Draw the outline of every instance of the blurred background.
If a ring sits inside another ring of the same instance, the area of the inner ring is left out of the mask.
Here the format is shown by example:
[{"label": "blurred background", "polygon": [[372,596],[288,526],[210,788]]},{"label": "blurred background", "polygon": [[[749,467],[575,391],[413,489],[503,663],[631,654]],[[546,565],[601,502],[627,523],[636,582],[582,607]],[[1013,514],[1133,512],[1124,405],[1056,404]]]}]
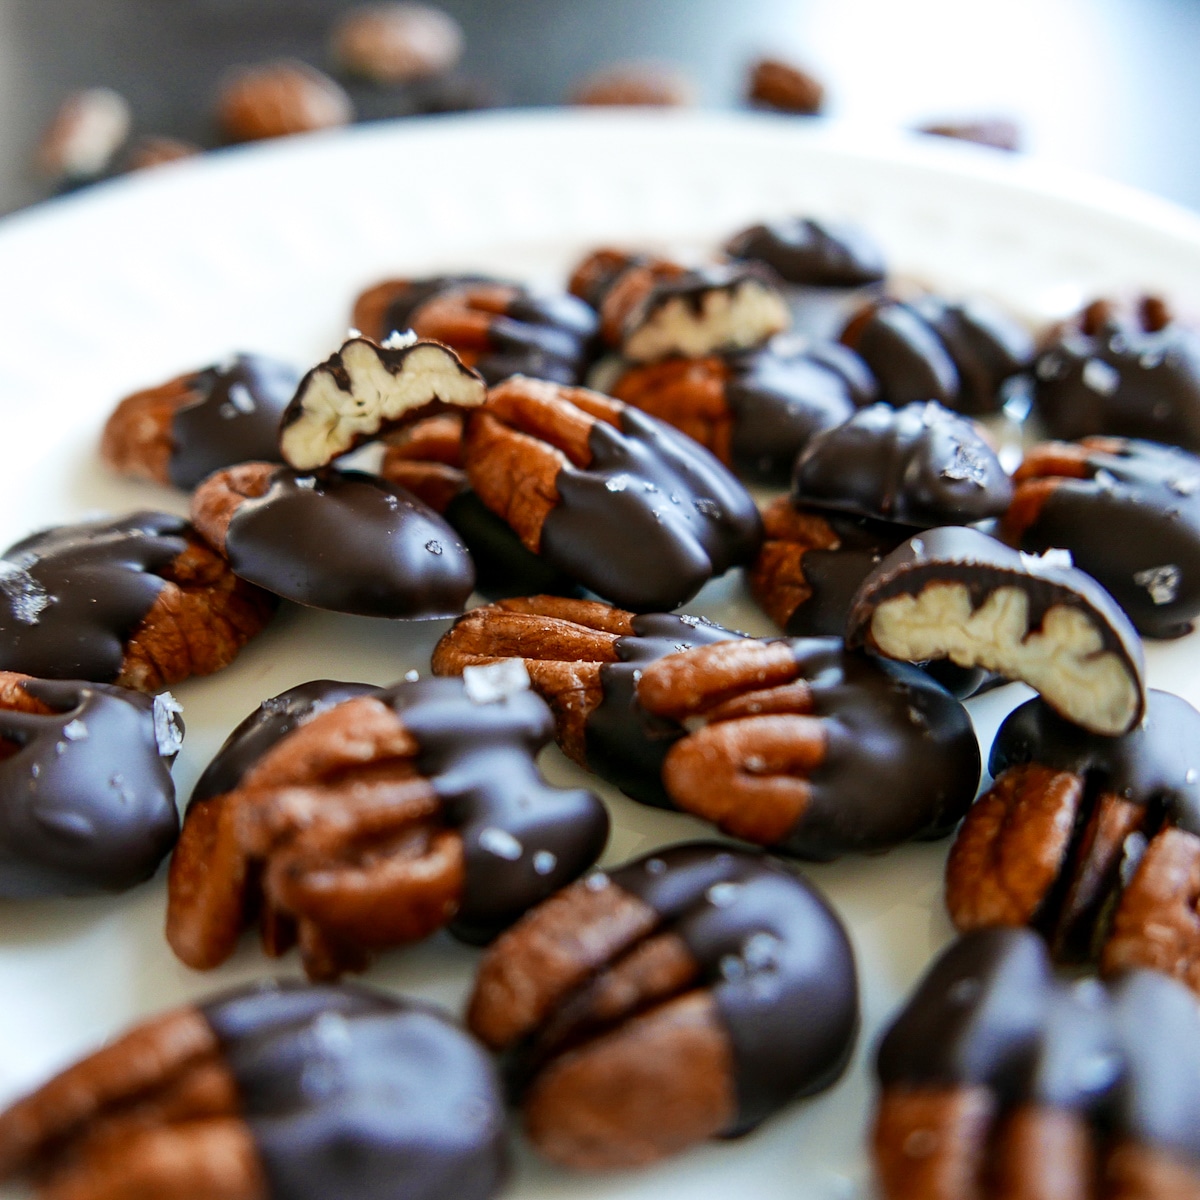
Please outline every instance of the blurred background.
[{"label": "blurred background", "polygon": [[[239,98],[219,95],[232,66],[292,57],[328,73],[346,89],[357,120],[494,106],[557,105],[591,92],[591,99],[687,102],[718,108],[746,107],[749,67],[764,55],[801,74],[766,80],[759,103],[885,129],[993,121],[981,134],[1062,164],[1088,169],[1200,209],[1200,145],[1193,115],[1200,110],[1200,2],[1196,0],[861,0],[443,0],[451,24],[393,26],[386,37],[417,40],[407,61],[402,44],[380,58],[378,29],[335,34],[338,24],[364,15],[350,0],[0,0],[0,212],[16,208],[98,176],[270,131],[271,106],[299,102],[277,79]],[[78,88],[114,89],[82,120],[79,107],[61,117],[34,168],[36,150],[65,98]],[[336,89],[309,98],[309,120],[339,124],[351,114]],[[587,78],[615,63],[662,63],[654,73],[598,80]],[[79,137],[92,139],[79,158]]]}]

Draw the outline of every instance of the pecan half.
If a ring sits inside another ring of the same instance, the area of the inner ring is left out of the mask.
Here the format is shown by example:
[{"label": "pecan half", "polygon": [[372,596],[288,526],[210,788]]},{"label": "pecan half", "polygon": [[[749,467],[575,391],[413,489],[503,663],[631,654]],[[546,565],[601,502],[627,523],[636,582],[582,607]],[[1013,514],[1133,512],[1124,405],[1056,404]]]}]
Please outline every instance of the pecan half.
[{"label": "pecan half", "polygon": [[[298,710],[297,719],[254,745],[255,752],[222,793],[200,795],[189,808],[170,874],[167,938],[178,957],[197,970],[215,968],[233,952],[245,926],[260,912],[266,952],[280,955],[297,941],[310,978],[330,978],[365,966],[373,952],[422,938],[453,921],[461,937],[486,938],[595,861],[607,834],[607,818],[594,795],[551,788],[541,780],[531,757],[550,737],[549,713],[536,697],[520,693],[480,699],[456,680],[407,684],[339,701],[326,711],[316,705]],[[444,773],[455,773],[454,807],[448,811],[438,787]],[[240,755],[244,726],[222,753]]]},{"label": "pecan half", "polygon": [[327,75],[306,63],[294,60],[280,60],[253,66],[242,66],[227,72],[220,84],[215,105],[215,118],[222,134],[230,142],[241,142],[285,136],[348,125],[354,118],[354,107],[346,91]]},{"label": "pecan half", "polygon": [[761,528],[758,513],[743,486],[706,451],[670,427],[599,393],[516,377],[490,391],[487,404],[467,421],[462,456],[471,486],[486,507],[506,521],[528,549],[597,594],[634,611],[668,610],[688,601],[709,578],[750,557],[758,545]]},{"label": "pecan half", "polygon": [[[541,1154],[560,1164],[590,1170],[646,1165],[708,1138],[748,1131],[795,1097],[828,1087],[844,1068],[857,1023],[857,988],[850,947],[837,919],[812,888],[761,857],[719,845],[674,846],[602,875],[594,875],[551,898],[498,939],[482,961],[468,1011],[468,1026],[493,1048],[510,1052],[528,1136]],[[741,971],[731,965],[730,947],[736,946]]]},{"label": "pecan half", "polygon": [[683,107],[695,102],[695,87],[691,79],[678,68],[670,64],[657,62],[631,62],[615,64],[587,76],[572,87],[570,102],[577,105],[600,106]]},{"label": "pecan half", "polygon": [[782,112],[810,115],[818,114],[824,105],[825,88],[821,81],[809,72],[791,63],[776,58],[762,58],[753,63],[749,72],[747,87],[747,99],[752,103]]}]

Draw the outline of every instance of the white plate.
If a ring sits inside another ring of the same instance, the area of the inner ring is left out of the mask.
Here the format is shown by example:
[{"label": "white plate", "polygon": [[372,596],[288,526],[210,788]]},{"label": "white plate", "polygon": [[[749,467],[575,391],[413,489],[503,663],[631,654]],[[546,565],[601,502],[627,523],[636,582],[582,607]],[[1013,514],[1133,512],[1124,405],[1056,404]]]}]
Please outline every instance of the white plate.
[{"label": "white plate", "polygon": [[[1200,308],[1200,222],[1162,201],[974,148],[904,140],[868,144],[830,128],[765,117],[616,114],[521,114],[415,122],[226,153],[103,187],[0,223],[0,457],[0,536],[3,546],[37,527],[94,513],[153,506],[186,511],[181,495],[112,478],[96,462],[97,432],[118,396],[241,349],[273,353],[307,366],[338,343],[356,290],[386,275],[471,267],[560,285],[570,262],[604,241],[702,249],[753,219],[796,212],[858,220],[881,239],[893,266],[950,291],[989,294],[1036,321],[1061,314],[1098,292],[1149,285]],[[652,1171],[580,1179],[541,1165],[519,1146],[511,1197],[689,1200],[846,1198],[870,1193],[863,1138],[871,1104],[870,1058],[878,1030],[951,931],[940,902],[944,843],[805,869],[841,911],[855,942],[863,985],[864,1028],[852,1069],[831,1093],[794,1107],[742,1141],[703,1147]],[[0,912],[0,1103],[142,1016],[248,978],[298,971],[294,956],[270,965],[249,938],[231,965],[204,976],[177,964],[162,938],[162,877],[114,899],[8,904]],[[174,773],[182,797],[227,732],[264,697],[321,675],[388,684],[427,659],[446,623],[412,626],[286,609],[228,671],[180,686],[189,735]],[[381,958],[366,980],[459,1007],[478,954],[443,938]],[[691,818],[642,808],[583,774],[551,747],[542,761],[554,781],[598,786],[616,818],[606,862],[708,831]],[[1150,681],[1200,702],[1200,639],[1149,646]],[[690,608],[758,634],[772,632],[735,577],[712,584]],[[972,705],[985,750],[997,722],[1026,693],[1009,687]]]}]

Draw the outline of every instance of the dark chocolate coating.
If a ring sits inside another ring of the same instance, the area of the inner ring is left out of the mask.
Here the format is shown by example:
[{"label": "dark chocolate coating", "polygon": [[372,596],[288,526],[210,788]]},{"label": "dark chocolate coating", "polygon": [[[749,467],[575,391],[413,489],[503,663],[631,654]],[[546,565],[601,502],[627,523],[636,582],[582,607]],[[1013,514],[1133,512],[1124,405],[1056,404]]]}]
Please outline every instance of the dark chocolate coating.
[{"label": "dark chocolate coating", "polygon": [[814,436],[795,463],[792,493],[794,502],[917,527],[956,523],[966,524],[1002,514],[1011,502],[1012,484],[989,445],[979,435],[970,422],[931,402],[898,409],[880,403],[860,410],[843,425]]},{"label": "dark chocolate coating", "polygon": [[854,287],[883,280],[886,271],[883,252],[876,242],[861,228],[846,223],[821,221],[810,218],[793,217],[748,227],[726,242],[725,251],[731,258],[752,260],[768,264],[786,283],[824,287]]},{"label": "dark chocolate coating", "polygon": [[[755,282],[771,290],[778,290],[778,279],[774,272],[757,262],[732,262],[711,264],[658,279],[640,309],[636,323],[638,327],[652,320],[657,312],[671,302],[681,299],[692,308],[698,317],[703,313],[707,296],[714,291],[727,291],[733,294],[747,283]],[[626,330],[627,337],[635,331],[632,327]]]},{"label": "dark chocolate coating", "polygon": [[440,293],[455,288],[478,284],[507,286],[506,282],[489,276],[471,274],[430,276],[406,281],[393,297],[387,310],[379,341],[385,341],[394,333],[406,333],[411,329],[413,315],[419,307]]},{"label": "dark chocolate coating", "polygon": [[[22,685],[29,694],[54,709],[52,715],[0,710],[0,738],[16,744],[15,752],[0,761],[0,898],[20,898],[122,891],[148,879],[177,840],[179,824],[170,769],[182,731],[171,712],[150,697],[119,687],[74,681],[28,680]],[[162,725],[163,747],[156,736],[156,718]]]},{"label": "dark chocolate coating", "polygon": [[979,746],[968,713],[952,695],[917,668],[845,650],[840,638],[811,639],[789,642],[812,696],[812,715],[823,720],[826,743],[823,761],[810,775],[811,796],[799,823],[776,848],[783,853],[824,861],[845,853],[884,850],[910,839],[933,839],[947,835],[964,815],[978,789],[981,767]]},{"label": "dark chocolate coating", "polygon": [[266,700],[231,732],[194,787],[188,804],[194,804],[234,790],[248,770],[282,739],[312,717],[344,701],[380,690],[370,685],[324,680],[318,680],[299,685]]},{"label": "dark chocolate coating", "polygon": [[60,526],[36,533],[11,546],[0,560],[0,670],[17,671],[42,678],[81,679],[112,683],[121,673],[126,644],[151,609],[165,583],[159,574],[187,549],[187,521],[165,513],[141,511],[117,519]]},{"label": "dark chocolate coating", "polygon": [[546,561],[605,599],[632,611],[668,611],[690,600],[709,579],[753,558],[762,536],[761,519],[748,492],[716,458],[686,435],[634,408],[622,410],[620,431],[597,419],[588,437],[592,460],[588,469],[565,467],[555,479],[560,501],[549,513],[542,528],[540,552]]},{"label": "dark chocolate coating", "polygon": [[1182,829],[1200,837],[1200,714],[1185,699],[1153,688],[1147,692],[1146,719],[1122,737],[1112,738],[1089,733],[1059,716],[1037,697],[1011,712],[999,729],[990,752],[989,769],[994,778],[1009,767],[1031,763],[1086,776],[1090,788],[1154,810]]},{"label": "dark chocolate coating", "polygon": [[725,388],[725,399],[733,417],[732,453],[739,470],[758,478],[785,483],[798,454],[815,433],[837,426],[850,418],[858,407],[875,399],[876,388],[870,372],[854,352],[834,342],[808,344],[780,338],[764,347],[728,356],[730,375]]},{"label": "dark chocolate coating", "polygon": [[315,474],[279,467],[263,497],[242,502],[229,524],[224,550],[235,573],[284,598],[317,608],[369,616],[410,619],[431,619],[459,614],[474,586],[474,567],[459,537],[443,519],[407,491],[366,473],[330,470]]},{"label": "dark chocolate coating", "polygon": [[663,808],[674,808],[663,787],[661,777],[662,766],[668,750],[685,732],[677,722],[651,715],[642,708],[636,698],[636,684],[643,667],[669,654],[744,636],[698,617],[662,613],[637,615],[633,619],[634,636],[618,638],[614,647],[620,662],[601,665],[602,701],[589,715],[585,726],[587,766],[640,803]]},{"label": "dark chocolate coating", "polygon": [[603,803],[590,791],[552,787],[544,781],[535,763],[536,754],[552,739],[554,727],[550,710],[538,696],[528,690],[488,704],[472,701],[461,678],[434,678],[396,685],[375,695],[395,711],[419,744],[418,769],[432,784],[443,805],[444,820],[461,834],[465,856],[465,892],[450,931],[463,940],[478,944],[489,940],[531,907],[580,876],[601,855],[608,836],[609,818]]},{"label": "dark chocolate coating", "polygon": [[1144,332],[1128,322],[1106,322],[1093,337],[1074,329],[1053,343],[1036,361],[1034,406],[1051,436],[1071,440],[1098,434],[1143,438],[1200,452],[1200,333],[1174,322],[1156,332]]},{"label": "dark chocolate coating", "polygon": [[1056,547],[1069,549],[1076,565],[1099,581],[1120,604],[1143,636],[1170,637],[1186,633],[1200,610],[1200,458],[1182,450],[1143,441],[1114,439],[1113,446],[1088,450],[1088,479],[1061,478],[1040,508],[1037,519],[1022,533],[1020,549],[1039,552]]},{"label": "dark chocolate coating", "polygon": [[507,1170],[504,1112],[498,1081],[486,1052],[436,1009],[362,988],[274,982],[244,988],[209,1002],[201,1011],[216,1034],[240,1094],[242,1114],[256,1144],[272,1200],[485,1200],[499,1190]]},{"label": "dark chocolate coating", "polygon": [[980,300],[953,302],[932,294],[910,302],[884,299],[852,319],[843,333],[843,340],[860,354],[878,379],[882,400],[898,407],[931,399],[953,410],[968,414],[996,412],[1002,406],[1001,386],[1005,380],[1032,365],[1035,345],[1027,331],[1004,313]]},{"label": "dark chocolate coating", "polygon": [[1139,722],[1144,711],[1144,657],[1141,642],[1126,616],[1108,593],[1087,574],[1074,568],[1056,567],[1034,561],[979,531],[958,526],[924,531],[891,553],[864,582],[852,604],[846,632],[847,643],[858,646],[866,639],[876,606],[898,595],[917,595],[931,583],[963,584],[968,590],[973,608],[981,608],[992,592],[1003,586],[1021,589],[1028,599],[1028,630],[1039,630],[1049,609],[1060,605],[1075,608],[1086,614],[1101,637],[1102,648],[1120,657],[1143,697],[1143,704],[1136,717]]},{"label": "dark chocolate coating", "polygon": [[229,363],[200,371],[187,382],[196,398],[176,411],[171,426],[172,453],[168,465],[169,480],[176,486],[189,491],[215,470],[246,461],[280,461],[279,430],[281,416],[295,393],[300,376],[290,365],[263,356],[240,354]]},{"label": "dark chocolate coating", "polygon": [[636,896],[659,914],[665,927],[682,939],[701,968],[701,981],[711,992],[733,1048],[738,1115],[726,1136],[744,1134],[792,1100],[826,1089],[841,1075],[851,1055],[859,1024],[857,972],[849,940],[837,916],[815,888],[764,856],[718,844],[693,843],[665,848],[611,872],[611,882]]},{"label": "dark chocolate coating", "polygon": [[877,1056],[877,1073],[885,1089],[980,1085],[992,1092],[1002,1110],[1029,1103],[1074,1111],[1093,1123],[1096,1133],[1172,1152],[1200,1167],[1200,1015],[1189,989],[1168,976],[1147,970],[1127,971],[1108,989],[1092,979],[1074,983],[1054,977],[1045,942],[1036,934],[1024,928],[989,928],[968,933],[951,945],[931,967],[911,999],[884,1035]]},{"label": "dark chocolate coating", "polygon": [[510,527],[498,516],[490,511],[470,488],[465,488],[452,499],[442,515],[460,537],[470,553],[476,572],[475,589],[490,600],[543,594],[576,597],[583,593],[576,581],[527,549]]}]

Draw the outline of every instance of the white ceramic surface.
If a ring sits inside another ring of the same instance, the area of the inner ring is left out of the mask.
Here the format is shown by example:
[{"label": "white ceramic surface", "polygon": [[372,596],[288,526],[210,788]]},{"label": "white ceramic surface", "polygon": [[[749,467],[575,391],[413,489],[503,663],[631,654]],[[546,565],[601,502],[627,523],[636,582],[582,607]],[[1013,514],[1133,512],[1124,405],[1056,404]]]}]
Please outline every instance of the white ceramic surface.
[{"label": "white ceramic surface", "polygon": [[[975,148],[909,140],[865,142],[835,129],[766,117],[597,113],[499,115],[414,122],[225,153],[115,183],[6,219],[0,234],[0,543],[50,523],[143,506],[186,510],[181,495],[112,478],[96,463],[99,427],[118,396],[243,348],[276,354],[308,366],[337,344],[357,289],[384,276],[471,267],[552,284],[582,251],[606,241],[696,251],[756,218],[798,212],[860,221],[881,240],[894,266],[952,292],[989,294],[1037,322],[1061,314],[1097,292],[1145,286],[1164,289],[1191,307],[1200,307],[1200,220],[1147,196]],[[539,1164],[518,1144],[512,1200],[724,1200],[739,1193],[763,1200],[843,1200],[870,1194],[862,1137],[871,1105],[870,1056],[879,1028],[950,933],[940,899],[944,844],[904,847],[884,856],[803,869],[835,903],[850,929],[860,964],[865,1021],[853,1068],[831,1093],[794,1107],[747,1139],[700,1149],[644,1173],[579,1179]],[[0,909],[0,1103],[145,1014],[245,979],[298,969],[294,957],[270,965],[250,938],[230,965],[210,975],[193,974],[174,961],[161,936],[165,886],[161,877],[130,894],[111,899],[9,904]],[[320,675],[385,683],[422,668],[445,622],[413,626],[287,609],[228,671],[178,687],[189,732],[174,774],[182,797],[229,730],[264,697]],[[366,979],[458,1007],[478,954],[443,938],[381,958]],[[688,817],[643,809],[592,780],[611,805],[615,827],[606,862],[707,831]],[[1150,681],[1200,702],[1200,637],[1148,650]],[[735,576],[710,585],[689,608],[758,634],[771,631]],[[1027,693],[1008,687],[971,705],[985,748],[999,719]],[[542,761],[553,780],[578,784],[588,779],[551,747]]]}]

